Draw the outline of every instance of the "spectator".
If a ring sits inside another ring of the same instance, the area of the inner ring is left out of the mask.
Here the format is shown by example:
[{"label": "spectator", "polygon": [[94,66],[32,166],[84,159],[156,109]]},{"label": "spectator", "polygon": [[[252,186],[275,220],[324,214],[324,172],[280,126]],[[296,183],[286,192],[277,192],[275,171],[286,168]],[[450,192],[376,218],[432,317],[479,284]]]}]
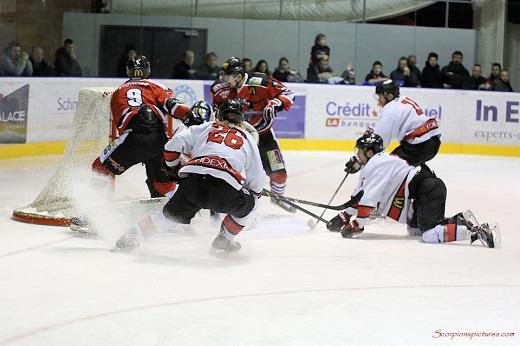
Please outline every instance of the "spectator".
[{"label": "spectator", "polygon": [[491,67],[491,72],[487,82],[488,82],[489,85],[492,90],[494,86],[496,81],[499,77],[502,69],[500,63],[493,63]]},{"label": "spectator", "polygon": [[284,57],[280,58],[278,66],[273,73],[272,77],[277,80],[283,82],[302,82],[303,78],[297,70],[291,70],[288,59]]},{"label": "spectator", "polygon": [[82,76],[82,70],[78,62],[78,59],[75,52],[75,47],[74,43],[72,39],[67,38],[64,42],[62,47],[58,48],[55,54],[55,72],[57,76],[71,76],[78,77]]},{"label": "spectator", "polygon": [[174,66],[174,71],[172,77],[178,79],[190,79],[194,78],[196,71],[193,67],[195,59],[194,52],[191,50],[186,50],[183,54],[183,59]]},{"label": "spectator", "polygon": [[416,55],[412,54],[410,55],[409,55],[407,60],[409,69],[410,69],[411,73],[413,73],[417,78],[418,84],[420,84],[421,79],[422,75],[420,69],[416,67],[417,63],[417,59]]},{"label": "spectator", "polygon": [[330,49],[326,44],[327,39],[325,34],[321,33],[319,33],[315,38],[314,45],[311,50],[311,52],[310,65],[314,65],[315,66],[319,65],[321,59],[326,58],[328,59],[330,55]]},{"label": "spectator", "polygon": [[21,45],[17,42],[11,42],[4,50],[0,57],[0,76],[32,76],[33,72],[33,67],[27,52],[23,51]]},{"label": "spectator", "polygon": [[254,70],[254,72],[257,72],[266,74],[267,76],[271,76],[271,72],[269,70],[268,64],[266,60],[259,60]]},{"label": "spectator", "polygon": [[450,63],[442,68],[441,72],[443,79],[443,86],[446,88],[458,89],[462,89],[464,81],[469,78],[469,74],[468,70],[464,67],[462,63],[463,59],[463,54],[459,51],[455,51],[452,55],[452,59]]},{"label": "spectator", "polygon": [[247,58],[243,58],[242,60],[244,67],[245,72],[250,75],[253,71],[253,63],[251,59]]},{"label": "spectator", "polygon": [[120,57],[118,63],[118,68],[117,77],[120,77],[127,78],[127,72],[126,70],[127,64],[129,60],[137,55],[137,53],[136,49],[134,45],[127,45],[125,48],[124,52]]},{"label": "spectator", "polygon": [[210,80],[214,80],[218,79],[221,69],[217,64],[217,56],[214,52],[210,52],[205,55],[205,61],[197,70],[197,79]]},{"label": "spectator", "polygon": [[30,60],[32,64],[33,68],[33,76],[38,77],[54,76],[54,71],[53,67],[44,60],[44,52],[42,47],[34,46],[31,51],[30,56]]},{"label": "spectator", "polygon": [[317,69],[313,69],[308,71],[308,78],[307,82],[315,83],[334,84],[344,84],[343,80],[339,77],[335,75],[332,69],[329,64],[329,58],[322,58],[319,62]]},{"label": "spectator", "polygon": [[379,61],[375,61],[372,66],[372,68],[365,78],[365,83],[371,85],[375,85],[380,84],[389,78],[383,73],[383,66],[381,62]]},{"label": "spectator", "polygon": [[484,90],[488,88],[486,81],[486,80],[481,74],[481,65],[479,64],[475,64],[472,70],[472,74],[469,78],[465,80],[463,84],[463,88],[469,90]]},{"label": "spectator", "polygon": [[405,57],[401,57],[398,62],[398,66],[390,75],[390,79],[405,87],[417,87],[419,84],[419,82],[416,75],[412,73],[408,65],[408,59]]},{"label": "spectator", "polygon": [[422,87],[427,88],[443,88],[443,80],[439,65],[438,64],[438,55],[434,52],[430,52],[427,61],[425,62],[425,66],[422,71],[421,79],[421,83]]},{"label": "spectator", "polygon": [[346,68],[343,72],[341,76],[341,77],[344,81],[345,84],[353,85],[357,82],[355,80],[356,74],[353,68],[351,63],[347,64]]},{"label": "spectator", "polygon": [[508,71],[506,70],[501,70],[499,76],[496,80],[492,90],[495,91],[500,91],[513,92],[513,90],[510,84]]}]

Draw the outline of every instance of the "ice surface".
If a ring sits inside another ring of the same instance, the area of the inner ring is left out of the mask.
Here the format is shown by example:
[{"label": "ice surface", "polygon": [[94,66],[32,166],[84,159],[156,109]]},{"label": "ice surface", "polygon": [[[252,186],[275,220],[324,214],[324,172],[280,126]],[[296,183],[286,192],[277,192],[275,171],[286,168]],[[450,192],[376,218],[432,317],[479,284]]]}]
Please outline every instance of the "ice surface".
[{"label": "ice surface", "polygon": [[[502,235],[502,248],[492,249],[460,243],[445,245],[428,245],[408,236],[403,225],[377,220],[356,239],[343,239],[337,234],[327,232],[321,223],[313,232],[307,225],[308,217],[303,214],[289,215],[264,198],[251,228],[238,236],[243,248],[237,255],[222,258],[212,256],[208,250],[219,226],[205,212],[194,222],[189,233],[181,228],[154,237],[132,254],[114,254],[109,251],[118,235],[128,226],[128,215],[118,214],[113,222],[106,206],[85,194],[85,206],[93,209],[101,228],[101,238],[91,239],[78,237],[63,228],[23,224],[10,220],[11,210],[30,203],[46,182],[59,158],[54,156],[0,161],[0,345],[451,345],[455,344],[520,345],[520,236],[518,225],[520,198],[520,159],[451,155],[439,155],[430,165],[448,186],[447,214],[451,214],[471,208],[481,222],[499,222]],[[326,203],[343,177],[345,153],[286,152],[289,175],[287,195]],[[133,186],[123,192],[125,196],[134,198],[147,196],[141,166],[125,175]],[[440,337],[438,332],[515,332],[515,337]],[[345,202],[356,179],[348,178],[334,204]],[[331,211],[324,215],[330,219],[335,213]]]}]

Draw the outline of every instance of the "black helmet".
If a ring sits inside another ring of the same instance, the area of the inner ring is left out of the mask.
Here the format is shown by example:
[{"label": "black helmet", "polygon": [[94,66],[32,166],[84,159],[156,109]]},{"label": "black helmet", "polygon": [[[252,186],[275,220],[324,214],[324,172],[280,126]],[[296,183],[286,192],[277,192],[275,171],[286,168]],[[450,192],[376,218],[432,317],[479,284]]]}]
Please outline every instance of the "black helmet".
[{"label": "black helmet", "polygon": [[368,133],[370,134],[365,134],[356,141],[356,148],[360,149],[366,152],[366,151],[370,149],[374,152],[374,154],[381,152],[384,148],[383,147],[383,139],[378,135],[374,133]]},{"label": "black helmet", "polygon": [[375,92],[377,95],[382,94],[385,96],[389,94],[392,94],[395,98],[399,97],[399,85],[390,79],[385,81],[381,84],[376,86],[376,92]]},{"label": "black helmet", "polygon": [[218,112],[218,119],[223,121],[227,121],[231,123],[239,124],[244,121],[244,116],[243,112],[242,103],[238,100],[234,99],[230,99],[224,101],[220,106]]},{"label": "black helmet", "polygon": [[148,60],[145,56],[136,56],[129,59],[127,63],[126,68],[128,78],[148,78],[151,72],[150,64]]},{"label": "black helmet", "polygon": [[203,101],[197,101],[192,105],[191,110],[196,117],[200,118],[204,121],[206,122],[210,120],[212,112],[212,110],[210,106],[207,102]]},{"label": "black helmet", "polygon": [[244,65],[240,59],[235,57],[230,57],[232,58],[227,59],[225,63],[222,66],[222,72],[227,75],[238,74],[243,74],[245,73],[245,69]]}]

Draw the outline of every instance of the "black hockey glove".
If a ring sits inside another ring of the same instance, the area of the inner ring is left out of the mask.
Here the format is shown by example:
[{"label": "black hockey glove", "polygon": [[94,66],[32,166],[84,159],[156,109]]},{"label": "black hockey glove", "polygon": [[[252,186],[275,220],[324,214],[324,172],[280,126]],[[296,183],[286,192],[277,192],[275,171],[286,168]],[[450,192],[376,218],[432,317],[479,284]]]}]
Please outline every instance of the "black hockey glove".
[{"label": "black hockey glove", "polygon": [[334,232],[340,232],[343,228],[349,224],[350,219],[351,215],[350,215],[344,211],[342,212],[341,212],[327,223],[326,226],[329,231]]},{"label": "black hockey glove", "polygon": [[360,170],[361,166],[356,156],[353,156],[349,159],[350,160],[346,162],[344,171],[349,174],[353,174],[358,172]]},{"label": "black hockey glove", "polygon": [[358,221],[354,220],[350,222],[341,230],[341,234],[343,238],[351,238],[355,235],[359,234],[363,232],[364,228],[359,226]]},{"label": "black hockey glove", "polygon": [[162,170],[171,182],[172,181],[178,182],[182,179],[178,176],[178,172],[181,166],[181,164],[176,165],[172,167],[168,166],[164,160],[162,162]]},{"label": "black hockey glove", "polygon": [[196,125],[202,125],[200,124],[204,123],[204,119],[200,116],[196,115],[190,110],[186,115],[186,116],[182,121],[184,125],[188,127]]}]

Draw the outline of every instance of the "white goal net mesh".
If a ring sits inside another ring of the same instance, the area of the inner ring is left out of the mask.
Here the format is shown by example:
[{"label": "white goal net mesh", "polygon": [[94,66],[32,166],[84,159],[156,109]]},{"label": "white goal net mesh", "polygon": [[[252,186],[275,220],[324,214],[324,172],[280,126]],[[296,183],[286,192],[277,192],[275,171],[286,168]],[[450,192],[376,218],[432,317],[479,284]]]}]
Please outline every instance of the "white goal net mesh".
[{"label": "white goal net mesh", "polygon": [[47,224],[66,224],[75,213],[72,198],[72,184],[78,171],[82,169],[89,169],[95,159],[109,142],[111,134],[110,97],[114,88],[85,88],[80,90],[78,104],[73,120],[71,137],[68,141],[62,158],[47,184],[32,203],[25,207],[17,209],[12,213],[14,217],[22,221]]}]

